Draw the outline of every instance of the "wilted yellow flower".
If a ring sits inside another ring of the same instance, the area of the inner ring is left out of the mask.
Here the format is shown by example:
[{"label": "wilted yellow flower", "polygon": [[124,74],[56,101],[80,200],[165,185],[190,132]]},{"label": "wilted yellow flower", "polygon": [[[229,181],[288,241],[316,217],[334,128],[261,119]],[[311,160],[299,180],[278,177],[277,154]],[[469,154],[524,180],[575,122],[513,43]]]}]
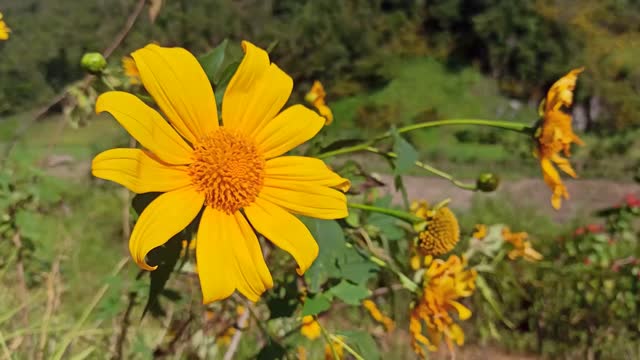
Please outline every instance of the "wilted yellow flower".
[{"label": "wilted yellow flower", "polygon": [[9,35],[11,31],[11,30],[4,21],[2,12],[0,12],[0,40],[7,40],[9,39]]},{"label": "wilted yellow flower", "polygon": [[274,285],[254,229],[278,246],[291,254],[298,264],[298,273],[303,274],[317,257],[318,245],[305,225],[291,213],[324,219],[344,218],[348,214],[345,194],[350,182],[333,172],[320,159],[282,155],[313,137],[324,126],[324,119],[302,105],[294,105],[280,112],[290,95],[293,84],[292,79],[269,60],[267,52],[246,41],[241,44],[245,52],[244,58],[225,91],[221,107],[224,124],[220,124],[214,93],[205,73],[194,56],[183,48],[165,48],[152,44],[132,53],[143,84],[167,119],[132,94],[116,91],[104,93],[97,99],[96,112],[109,112],[145,149],[110,149],[93,158],[92,171],[94,176],[119,183],[136,193],[163,192],[141,214],[132,232],[129,247],[132,257],[143,270],[155,270],[146,261],[147,253],[165,242],[188,225],[201,213],[196,245],[196,259],[204,303],[226,298],[236,290],[256,302],[262,293]]},{"label": "wilted yellow flower", "polygon": [[544,107],[543,121],[536,135],[537,139],[537,146],[535,153],[540,161],[544,181],[552,190],[551,204],[556,210],[561,207],[562,198],[569,199],[569,194],[554,164],[567,174],[575,178],[576,174],[568,160],[560,155],[561,150],[565,156],[570,156],[570,147],[572,143],[583,145],[583,141],[574,133],[571,125],[572,117],[563,111],[562,107],[569,108],[573,101],[573,94],[578,76],[585,68],[578,68],[571,71],[552,85],[545,100]]},{"label": "wilted yellow flower", "polygon": [[513,245],[514,249],[508,253],[508,257],[512,260],[522,257],[526,260],[532,262],[541,260],[543,256],[535,250],[533,248],[530,241],[527,240],[528,234],[525,232],[512,233],[508,227],[504,227],[502,231],[503,239]]},{"label": "wilted yellow flower", "polygon": [[304,316],[302,320],[302,326],[300,330],[301,334],[311,340],[318,338],[321,334],[321,330],[320,326],[313,316]]},{"label": "wilted yellow flower", "polygon": [[471,235],[475,238],[479,240],[481,240],[485,238],[487,234],[487,226],[483,224],[478,224],[476,225],[475,226],[474,233]]},{"label": "wilted yellow flower", "polygon": [[140,74],[136,65],[134,59],[128,56],[122,57],[122,66],[124,74],[128,77],[129,83],[133,85],[140,84]]},{"label": "wilted yellow flower", "polygon": [[307,354],[306,349],[302,346],[298,346],[296,349],[297,356],[297,360],[306,360],[307,358]]},{"label": "wilted yellow flower", "polygon": [[[422,345],[426,346],[429,351],[436,351],[443,337],[451,351],[454,343],[461,346],[464,342],[464,333],[460,327],[454,320],[450,313],[457,312],[459,320],[467,320],[471,315],[471,311],[457,300],[471,296],[475,289],[475,281],[477,274],[474,269],[469,270],[465,269],[467,260],[461,259],[453,254],[445,261],[438,259],[433,260],[424,277],[422,295],[412,307],[410,317],[410,329],[412,349],[424,360],[425,356]],[[423,323],[426,328],[426,336],[423,332]]]},{"label": "wilted yellow flower", "polygon": [[423,255],[431,255],[435,256],[444,254],[452,250],[458,242],[460,237],[458,221],[452,211],[446,207],[442,207],[436,210],[430,210],[426,202],[414,202],[411,207],[412,212],[417,216],[425,219],[427,223],[424,228],[420,231],[416,240],[416,250]]},{"label": "wilted yellow flower", "polygon": [[228,346],[230,343],[232,338],[236,331],[236,329],[232,325],[225,330],[223,334],[219,336],[216,340],[216,343],[220,346]]},{"label": "wilted yellow flower", "polygon": [[378,322],[384,325],[387,331],[390,332],[394,330],[395,324],[393,320],[382,313],[377,306],[372,300],[367,299],[362,302],[364,308],[367,309],[371,316]]},{"label": "wilted yellow flower", "polygon": [[314,81],[312,87],[305,97],[305,100],[314,106],[318,111],[325,119],[325,125],[330,125],[333,120],[333,115],[331,110],[326,104],[325,100],[326,94],[322,84],[318,81]]},{"label": "wilted yellow flower", "polygon": [[[325,360],[340,360],[344,359],[344,351],[342,343],[338,341],[332,340],[331,344],[325,344]],[[336,354],[337,358],[338,359],[334,358],[333,352],[334,349]],[[342,341],[344,340],[343,337],[339,336],[337,337]],[[332,349],[333,346],[333,350]]]}]

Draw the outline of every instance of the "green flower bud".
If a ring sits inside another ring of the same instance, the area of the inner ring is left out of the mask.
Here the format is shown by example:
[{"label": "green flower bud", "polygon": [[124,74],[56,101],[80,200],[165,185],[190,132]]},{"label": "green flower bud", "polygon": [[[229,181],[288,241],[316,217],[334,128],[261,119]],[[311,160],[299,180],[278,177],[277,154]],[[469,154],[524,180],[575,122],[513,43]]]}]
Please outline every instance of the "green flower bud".
[{"label": "green flower bud", "polygon": [[102,54],[95,52],[91,52],[93,53],[88,53],[84,54],[81,60],[81,65],[83,69],[92,74],[98,74],[102,72],[106,68],[107,64],[106,60]]},{"label": "green flower bud", "polygon": [[481,173],[478,177],[476,181],[476,186],[478,190],[485,192],[490,192],[494,191],[498,188],[500,181],[499,177],[495,174],[491,173]]}]

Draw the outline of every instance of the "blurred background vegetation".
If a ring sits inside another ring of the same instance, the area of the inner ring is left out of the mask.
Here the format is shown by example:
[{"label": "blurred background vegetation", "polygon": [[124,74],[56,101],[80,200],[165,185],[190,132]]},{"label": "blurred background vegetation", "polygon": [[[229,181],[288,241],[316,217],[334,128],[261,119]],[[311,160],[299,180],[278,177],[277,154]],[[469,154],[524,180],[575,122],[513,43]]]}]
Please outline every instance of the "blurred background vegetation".
[{"label": "blurred background vegetation", "polygon": [[[420,152],[420,158],[463,178],[473,179],[481,170],[499,173],[508,192],[457,197],[460,190],[420,178],[410,186],[409,195],[434,202],[451,195],[466,236],[475,223],[501,223],[528,233],[547,260],[539,265],[520,263],[495,270],[510,280],[488,282],[515,331],[476,294],[474,316],[467,332],[471,343],[499,343],[499,348],[556,357],[585,355],[616,359],[638,354],[638,264],[623,262],[621,271],[611,266],[623,256],[638,256],[637,217],[619,222],[633,229],[624,234],[610,223],[612,214],[598,221],[592,211],[620,203],[623,194],[640,192],[633,179],[640,177],[640,7],[635,0],[321,0],[165,0],[155,23],[143,15],[110,61],[117,65],[120,57],[153,41],[166,46],[182,46],[199,55],[229,38],[237,42],[245,38],[265,48],[277,41],[270,58],[295,79],[293,102],[300,102],[314,80],[323,81],[336,120],[321,133],[325,145],[337,139],[367,136],[417,121],[469,117],[533,123],[537,118],[537,107],[551,83],[574,67],[587,67],[579,79],[573,111],[574,125],[588,146],[576,149],[572,161],[581,177],[597,179],[569,185],[572,197],[563,214],[550,215],[547,194],[529,143],[515,134],[475,128],[448,128],[411,133],[408,139]],[[103,149],[128,145],[128,135],[108,116],[96,117],[72,130],[56,106],[48,116],[30,127],[18,141],[10,167],[0,177],[0,290],[9,295],[0,299],[0,326],[9,345],[28,334],[21,346],[39,353],[62,333],[75,340],[85,331],[80,347],[107,352],[111,358],[146,358],[176,355],[175,340],[190,323],[201,347],[212,347],[203,338],[216,339],[222,329],[211,324],[232,323],[233,319],[196,318],[202,316],[197,285],[185,275],[170,285],[184,295],[169,306],[169,316],[139,320],[146,297],[146,279],[133,281],[137,269],[129,262],[120,276],[107,275],[126,252],[121,210],[129,199],[114,185],[90,177],[90,158]],[[84,74],[78,62],[84,52],[104,50],[120,30],[137,0],[0,0],[0,10],[12,30],[10,41],[0,42],[0,148],[13,141],[17,129],[32,120],[34,112]],[[394,299],[384,310],[396,315],[401,335],[394,337],[374,334],[382,349],[402,359],[410,355],[405,331],[407,298]],[[362,314],[352,311],[327,321],[336,326],[362,319]],[[608,226],[604,232],[575,234],[576,228],[595,221]],[[247,357],[256,353],[255,339],[248,339],[239,355]],[[364,163],[369,171],[390,172],[382,161]],[[109,288],[92,308],[89,301],[103,285]],[[120,332],[123,320],[134,323],[129,334]],[[191,354],[203,349],[186,344],[181,351]],[[18,246],[8,234],[18,231],[23,235]],[[12,270],[22,263],[21,282]],[[23,304],[24,293],[30,293],[33,301]],[[177,299],[174,293],[167,293],[165,301]],[[206,313],[223,312],[216,306]],[[576,299],[568,304],[565,293]],[[131,316],[129,304],[137,305]]]}]

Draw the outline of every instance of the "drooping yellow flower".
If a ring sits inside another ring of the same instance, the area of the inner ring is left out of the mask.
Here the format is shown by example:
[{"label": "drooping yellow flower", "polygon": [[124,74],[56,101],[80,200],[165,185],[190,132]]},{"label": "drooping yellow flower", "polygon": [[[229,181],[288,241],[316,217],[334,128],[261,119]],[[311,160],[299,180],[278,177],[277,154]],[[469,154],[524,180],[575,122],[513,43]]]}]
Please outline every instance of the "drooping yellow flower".
[{"label": "drooping yellow flower", "polygon": [[[330,345],[329,343],[325,344],[325,360],[340,360],[344,359],[344,351],[342,341],[344,341],[343,337],[339,336],[338,337],[341,341],[338,341],[332,340]],[[333,352],[335,349],[335,354],[337,358],[334,357],[334,353]]]},{"label": "drooping yellow flower", "polygon": [[380,311],[375,302],[371,300],[367,299],[362,302],[364,308],[368,310],[373,319],[382,324],[383,324],[387,331],[388,332],[392,332],[395,327],[394,321],[390,318],[386,316]]},{"label": "drooping yellow flower", "polygon": [[572,70],[553,84],[547,94],[544,105],[543,121],[537,133],[537,146],[535,153],[539,159],[545,183],[552,189],[551,205],[558,210],[561,206],[562,198],[569,199],[569,194],[554,165],[572,177],[577,177],[567,158],[558,155],[562,151],[566,157],[570,156],[570,147],[572,143],[583,145],[583,141],[574,133],[571,125],[572,117],[561,109],[570,107],[573,101],[573,92],[575,88],[578,76],[585,68],[580,68]]},{"label": "drooping yellow flower", "polygon": [[200,214],[196,245],[196,259],[204,303],[226,298],[236,290],[255,302],[263,292],[274,284],[254,230],[293,256],[298,265],[298,274],[305,273],[317,256],[318,246],[308,229],[293,213],[324,219],[334,219],[347,217],[346,196],[342,193],[350,187],[349,181],[332,172],[320,159],[282,155],[313,137],[324,126],[324,119],[302,105],[294,105],[280,112],[290,95],[293,83],[291,78],[270,61],[267,52],[246,41],[242,43],[245,55],[227,88],[222,103],[222,122],[219,122],[214,93],[205,73],[194,56],[183,48],[165,48],[150,44],[132,54],[143,84],[167,119],[132,94],[115,91],[104,93],[97,99],[96,112],[109,112],[145,149],[110,149],[93,158],[92,171],[94,176],[119,183],[136,193],[163,192],[141,214],[131,234],[129,248],[134,261],[144,270],[155,270],[146,261],[146,255],[183,229]]},{"label": "drooping yellow flower", "polygon": [[333,115],[331,110],[326,104],[325,100],[326,94],[322,84],[318,81],[314,81],[312,87],[305,97],[305,100],[314,106],[318,111],[325,119],[325,125],[330,125],[333,120]]},{"label": "drooping yellow flower", "polygon": [[3,40],[8,40],[10,35],[11,30],[8,26],[3,19],[3,15],[1,11],[0,14],[0,40],[5,41]]},{"label": "drooping yellow flower", "polygon": [[[461,346],[464,342],[464,333],[459,325],[455,321],[451,314],[456,311],[459,320],[467,320],[471,315],[471,311],[457,300],[471,296],[475,289],[475,281],[477,274],[474,269],[466,270],[466,260],[452,254],[446,261],[439,259],[434,259],[425,274],[422,294],[412,307],[410,317],[410,331],[412,348],[422,359],[426,358],[422,346],[426,346],[429,351],[436,351],[444,336],[449,349],[453,351],[453,343]],[[425,326],[426,334],[422,333]]]},{"label": "drooping yellow flower", "polygon": [[487,234],[487,226],[483,224],[476,224],[475,227],[474,231],[472,235],[475,238],[479,240],[481,240],[485,238]]},{"label": "drooping yellow flower", "polygon": [[228,346],[230,343],[237,329],[232,326],[230,326],[216,339],[216,343],[220,346]]},{"label": "drooping yellow flower", "polygon": [[417,216],[425,219],[426,225],[420,230],[415,243],[417,251],[423,255],[431,255],[436,256],[444,254],[452,250],[458,242],[460,237],[459,224],[453,212],[447,207],[441,207],[438,209],[429,209],[426,202],[414,202],[411,208],[412,212]]},{"label": "drooping yellow flower", "polygon": [[502,231],[503,240],[509,243],[514,247],[508,254],[509,259],[514,260],[521,257],[528,261],[533,262],[541,260],[544,257],[533,248],[530,241],[527,239],[529,235],[525,232],[512,233],[508,227],[504,227]]},{"label": "drooping yellow flower", "polygon": [[129,83],[133,85],[140,84],[140,74],[136,65],[136,63],[133,58],[129,57],[130,56],[122,57],[122,67],[124,74],[128,77]]},{"label": "drooping yellow flower", "polygon": [[300,329],[301,334],[310,340],[314,340],[321,336],[321,330],[320,326],[313,316],[304,316],[302,320],[302,326]]}]

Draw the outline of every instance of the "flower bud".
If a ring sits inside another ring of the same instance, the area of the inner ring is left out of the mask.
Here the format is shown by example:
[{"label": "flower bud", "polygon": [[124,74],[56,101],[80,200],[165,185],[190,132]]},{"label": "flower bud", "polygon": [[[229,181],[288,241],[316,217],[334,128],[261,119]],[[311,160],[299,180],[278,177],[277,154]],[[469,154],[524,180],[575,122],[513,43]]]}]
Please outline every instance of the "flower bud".
[{"label": "flower bud", "polygon": [[481,173],[478,177],[476,181],[476,186],[478,190],[485,192],[490,192],[494,191],[498,188],[500,180],[498,176],[492,173]]},{"label": "flower bud", "polygon": [[88,53],[84,54],[81,60],[81,65],[83,69],[92,74],[98,74],[102,72],[106,68],[107,64],[106,60],[102,54],[95,52],[91,52],[93,53]]}]

